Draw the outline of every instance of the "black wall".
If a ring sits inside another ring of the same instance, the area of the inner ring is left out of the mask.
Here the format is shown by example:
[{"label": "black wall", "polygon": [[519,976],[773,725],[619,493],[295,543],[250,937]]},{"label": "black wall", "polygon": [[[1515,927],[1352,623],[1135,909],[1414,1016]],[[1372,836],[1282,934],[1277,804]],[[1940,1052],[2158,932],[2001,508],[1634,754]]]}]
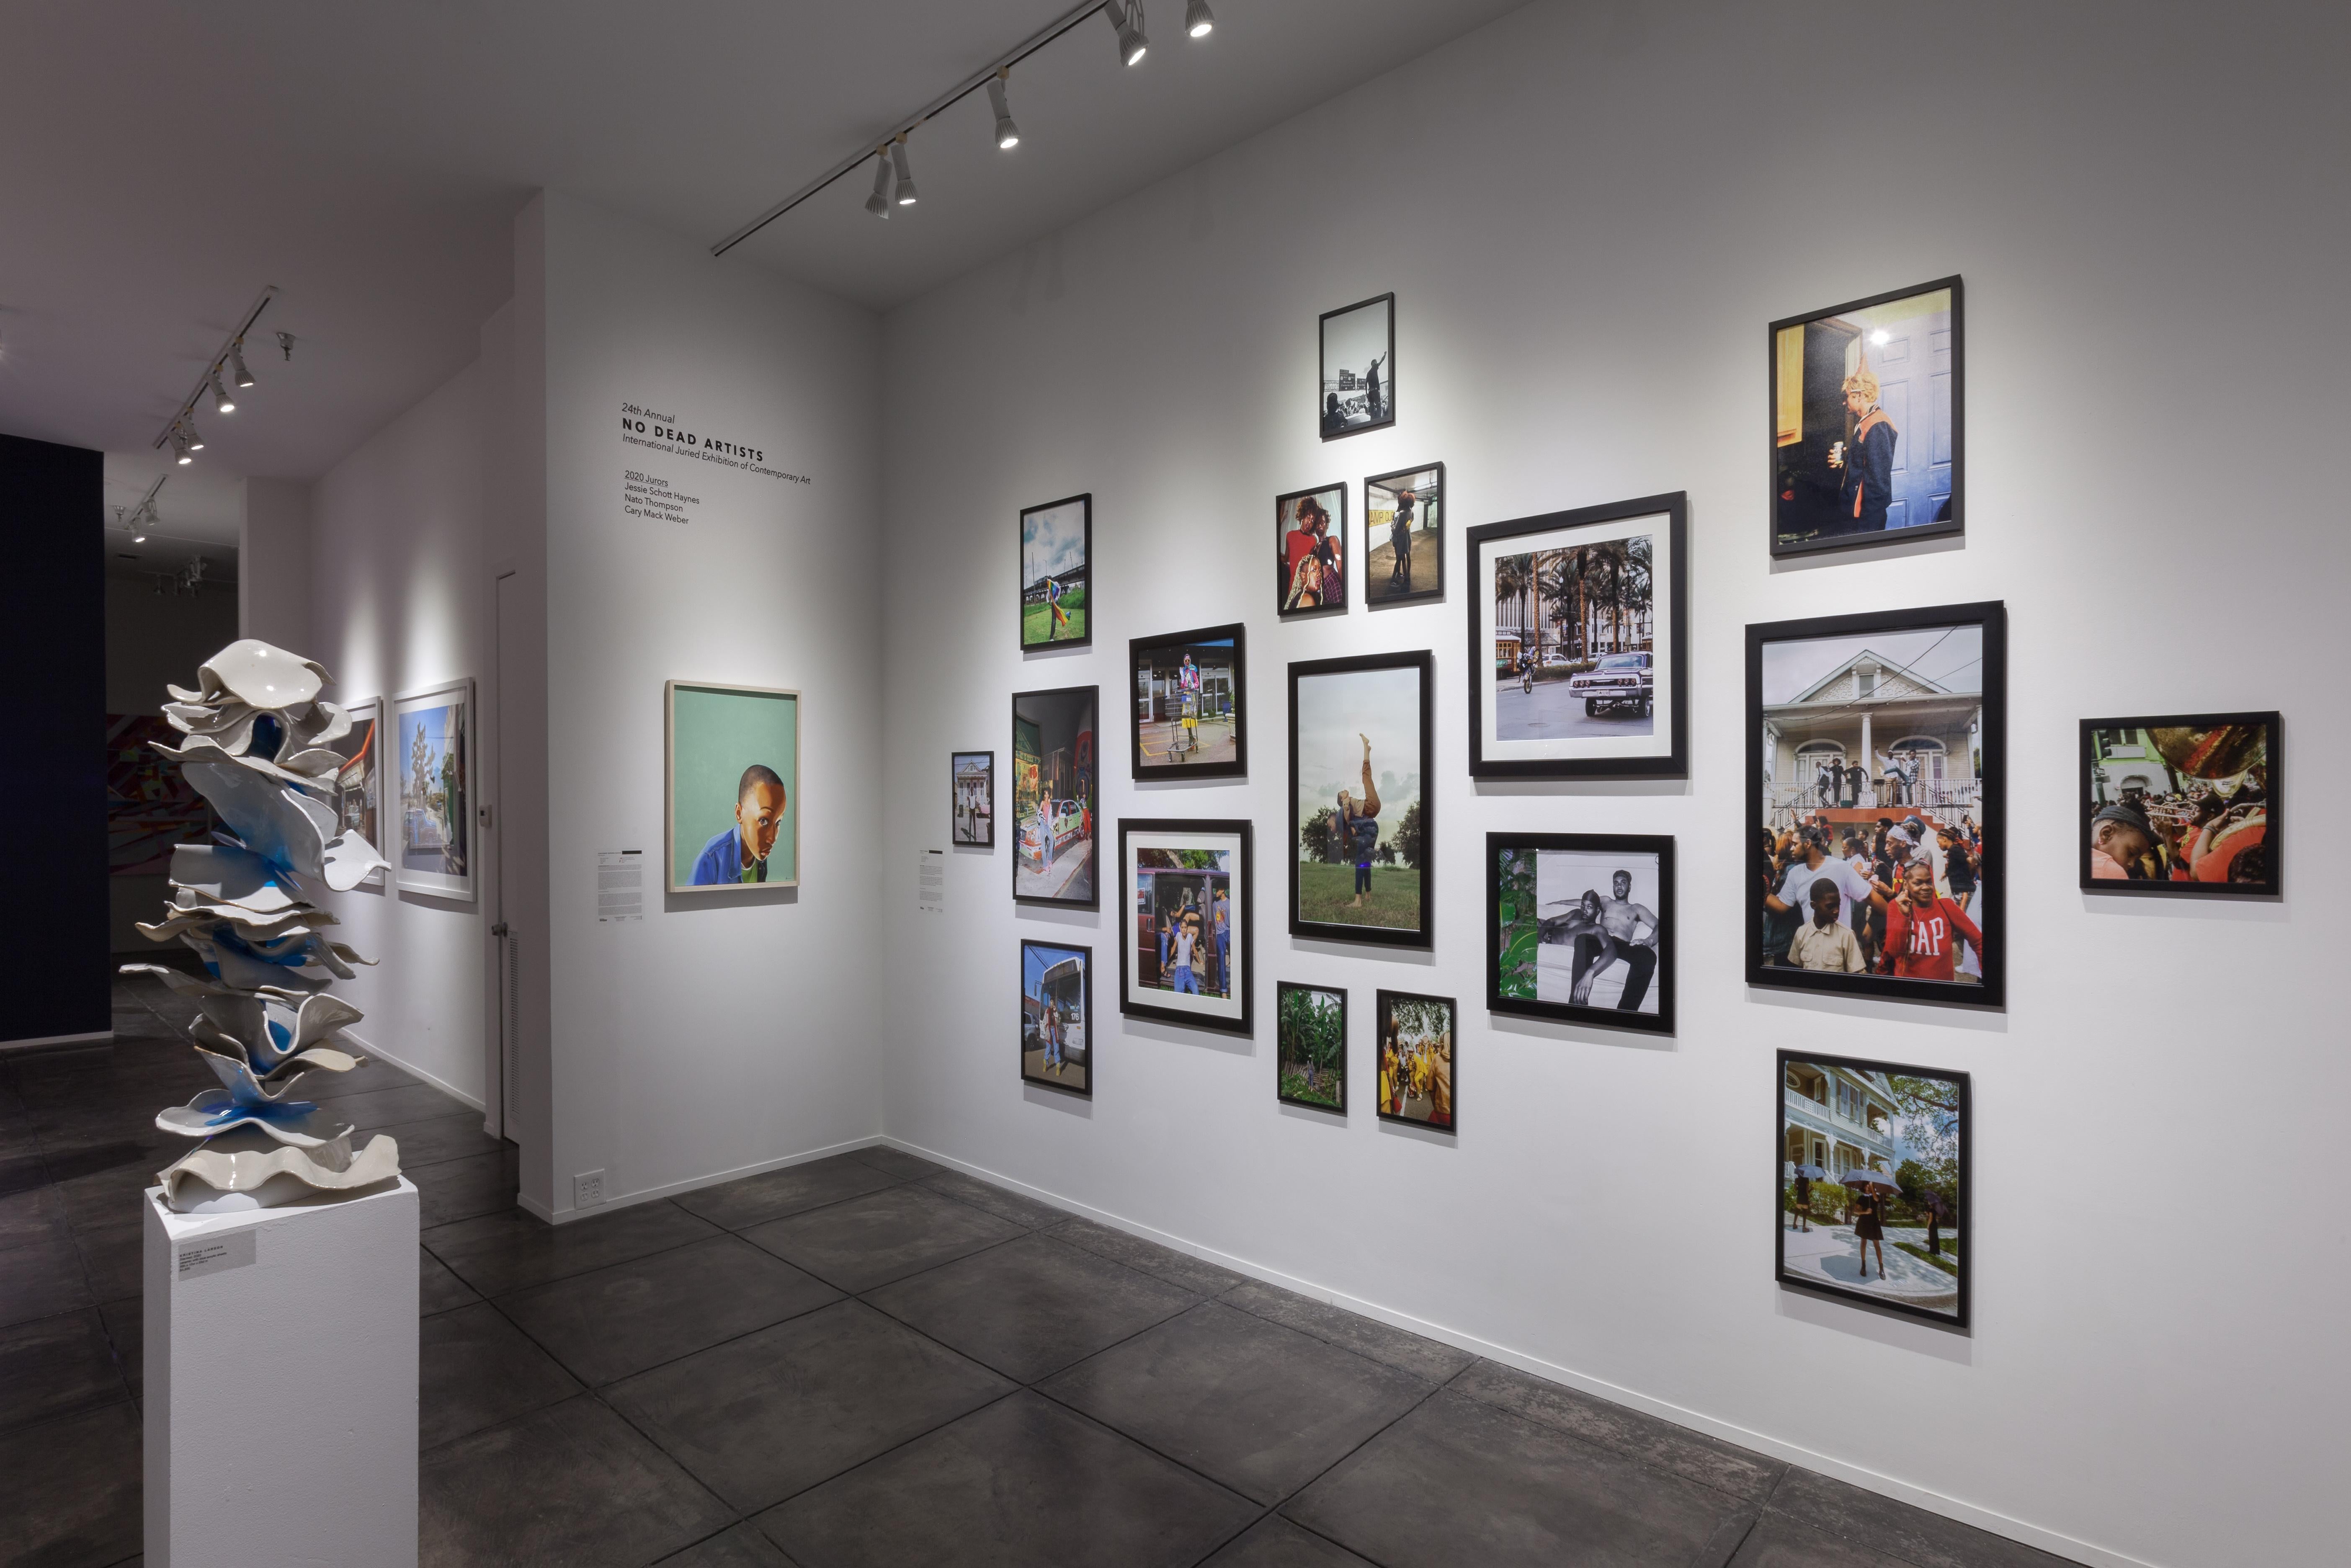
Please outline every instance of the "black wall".
[{"label": "black wall", "polygon": [[6,560],[0,571],[0,673],[9,704],[8,735],[0,741],[0,820],[7,831],[5,863],[13,904],[6,963],[9,983],[0,988],[0,1041],[105,1031],[110,1028],[108,853],[104,774],[103,456],[96,452],[0,434],[0,538],[6,541]]}]

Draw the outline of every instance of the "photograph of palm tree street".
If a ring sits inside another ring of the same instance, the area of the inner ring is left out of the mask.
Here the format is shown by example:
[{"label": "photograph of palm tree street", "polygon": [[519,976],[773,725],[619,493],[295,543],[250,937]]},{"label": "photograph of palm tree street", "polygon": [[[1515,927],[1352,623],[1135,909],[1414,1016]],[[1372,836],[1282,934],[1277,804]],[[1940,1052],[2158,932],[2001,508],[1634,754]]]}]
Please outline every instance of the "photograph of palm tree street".
[{"label": "photograph of palm tree street", "polygon": [[1495,739],[1553,740],[1654,734],[1654,542],[1647,534],[1635,534],[1589,544],[1497,557],[1491,580],[1495,600]]}]

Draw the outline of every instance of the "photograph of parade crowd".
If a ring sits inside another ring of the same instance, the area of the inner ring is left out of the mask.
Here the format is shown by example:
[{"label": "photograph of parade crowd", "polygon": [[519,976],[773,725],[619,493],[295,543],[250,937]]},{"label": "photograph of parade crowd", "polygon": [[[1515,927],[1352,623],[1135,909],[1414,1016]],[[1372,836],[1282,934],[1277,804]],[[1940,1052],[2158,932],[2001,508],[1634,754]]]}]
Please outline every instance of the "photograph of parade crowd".
[{"label": "photograph of parade crowd", "polygon": [[1021,1073],[1023,1080],[1091,1097],[1091,948],[1023,939],[1021,946],[1022,977]]},{"label": "photograph of parade crowd", "polygon": [[2272,713],[2085,720],[2082,727],[2084,792],[2080,884],[2085,891],[2187,894],[2276,894],[2282,891],[2281,812],[2276,791],[2280,717]]},{"label": "photograph of parade crowd", "polygon": [[1130,667],[1134,684],[1131,767],[1134,779],[1241,777],[1247,769],[1245,629],[1238,623],[1130,642]]},{"label": "photograph of parade crowd", "polygon": [[1784,1051],[1778,1052],[1781,1083],[1777,1275],[1784,1283],[1844,1295],[1961,1326],[1967,1322],[1967,1131],[1968,1076],[1842,1058],[1804,1058]]},{"label": "photograph of parade crowd", "polygon": [[1249,854],[1252,828],[1247,821],[1123,819],[1119,825],[1120,855],[1132,925],[1128,942],[1120,951],[1121,1009],[1127,1014],[1239,1033],[1249,1033],[1252,1009],[1249,974]]},{"label": "photograph of parade crowd", "polygon": [[1456,1010],[1453,999],[1384,990],[1377,992],[1377,1036],[1379,1042],[1378,1117],[1451,1131],[1456,1127],[1454,1046]]},{"label": "photograph of parade crowd", "polygon": [[1276,497],[1277,580],[1279,612],[1283,617],[1309,614],[1327,610],[1343,610],[1348,603],[1345,562],[1346,486],[1341,485],[1285,495]]},{"label": "photograph of parade crowd", "polygon": [[1672,908],[1673,841],[1668,837],[1495,833],[1488,835],[1489,929],[1489,1006],[1492,1010],[1671,1033],[1673,1027]]},{"label": "photograph of parade crowd", "polygon": [[1347,993],[1343,990],[1281,981],[1277,988],[1277,1092],[1279,1101],[1332,1111],[1344,1111],[1347,1044]]},{"label": "photograph of parade crowd", "polygon": [[1294,836],[1290,863],[1291,933],[1418,946],[1428,945],[1431,892],[1425,797],[1431,758],[1428,727],[1430,654],[1419,652],[1290,664],[1290,752]]},{"label": "photograph of parade crowd", "polygon": [[1438,464],[1365,479],[1364,599],[1373,607],[1442,597],[1443,586],[1444,465]]},{"label": "photograph of parade crowd", "polygon": [[1321,434],[1325,440],[1389,425],[1395,422],[1394,339],[1394,297],[1391,293],[1328,313],[1321,317]]}]

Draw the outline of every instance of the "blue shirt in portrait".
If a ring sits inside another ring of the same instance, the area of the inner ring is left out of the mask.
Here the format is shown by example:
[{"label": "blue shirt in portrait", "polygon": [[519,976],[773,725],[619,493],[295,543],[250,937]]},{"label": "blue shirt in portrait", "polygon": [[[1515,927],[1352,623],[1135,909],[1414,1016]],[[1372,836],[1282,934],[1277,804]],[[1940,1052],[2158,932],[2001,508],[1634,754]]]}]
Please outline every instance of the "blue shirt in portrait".
[{"label": "blue shirt in portrait", "polygon": [[[737,828],[730,826],[715,836],[707,842],[695,862],[689,885],[711,885],[736,883],[741,880],[742,866]],[[765,867],[762,863],[758,880],[764,881]]]}]

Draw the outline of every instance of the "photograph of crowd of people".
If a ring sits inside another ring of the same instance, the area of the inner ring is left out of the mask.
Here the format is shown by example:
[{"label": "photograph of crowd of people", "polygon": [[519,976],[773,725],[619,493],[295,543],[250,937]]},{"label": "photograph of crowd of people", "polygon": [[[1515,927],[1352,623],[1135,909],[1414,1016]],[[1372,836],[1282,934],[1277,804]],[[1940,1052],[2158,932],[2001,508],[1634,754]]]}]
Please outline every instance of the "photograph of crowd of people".
[{"label": "photograph of crowd of people", "polygon": [[673,682],[668,684],[669,806],[668,842],[670,892],[689,893],[756,885],[796,886],[799,832],[797,772],[799,694],[778,689]]},{"label": "photograph of crowd of people", "polygon": [[1242,777],[1247,769],[1245,629],[1235,623],[1130,642],[1130,669],[1134,684],[1132,714],[1132,776],[1139,781],[1158,778]]},{"label": "photograph of crowd of people", "polygon": [[1685,511],[1682,497],[1671,496],[1481,526],[1467,535],[1476,612],[1472,636],[1472,774],[1482,777],[1677,777],[1686,775],[1677,617]]},{"label": "photograph of crowd of people", "polygon": [[1750,724],[1757,750],[1756,936],[1749,978],[1759,983],[1864,989],[1997,1004],[1998,902],[1986,837],[1996,831],[1998,799],[1991,791],[2001,717],[1987,689],[2002,636],[1999,607],[1991,605],[1967,619],[1940,620],[1952,611],[1907,612],[1868,625],[1866,617],[1750,628]]},{"label": "photograph of crowd of people", "polygon": [[1321,433],[1325,440],[1393,424],[1395,418],[1394,347],[1395,296],[1387,294],[1322,315],[1320,321],[1321,393],[1319,407]]},{"label": "photograph of crowd of people", "polygon": [[994,842],[993,821],[993,774],[995,753],[990,751],[952,753],[951,758],[951,841],[956,846],[992,847]]},{"label": "photograph of crowd of people", "polygon": [[1097,758],[1094,735],[1099,688],[1082,686],[1016,694],[1012,700],[1013,892],[1017,900],[1097,908],[1096,873]]},{"label": "photograph of crowd of people", "polygon": [[1295,935],[1415,946],[1429,945],[1432,892],[1427,800],[1431,766],[1429,723],[1431,656],[1426,651],[1291,664],[1290,667],[1290,779],[1294,840],[1290,860],[1290,930]]},{"label": "photograph of crowd of people", "polygon": [[1025,1081],[1091,1098],[1091,948],[1026,939],[1021,942],[1021,1078]]},{"label": "photograph of crowd of people", "polygon": [[1925,537],[1960,531],[1961,306],[1959,279],[1956,277],[1771,324],[1774,424],[1773,480],[1774,555],[1883,543],[1889,535]]},{"label": "photograph of crowd of people", "polygon": [[2282,891],[2281,810],[2277,796],[2280,716],[2268,712],[2087,720],[2081,725],[2083,797],[2080,884],[2085,891],[2189,894],[2277,894]]},{"label": "photograph of crowd of people", "polygon": [[1347,992],[1343,989],[1281,981],[1277,987],[1277,1096],[1280,1102],[1344,1113],[1347,1057]]},{"label": "photograph of crowd of people", "polygon": [[1972,1248],[1967,1207],[1969,1083],[1967,1075],[1845,1058],[1805,1057],[1782,1050],[1778,1054],[1782,1095],[1778,1129],[1777,1279],[1788,1284],[1853,1298],[1964,1327],[1968,1314],[1966,1257]]},{"label": "photograph of crowd of people", "polygon": [[395,728],[387,767],[397,785],[401,816],[396,845],[378,845],[395,868],[398,887],[447,898],[472,899],[475,889],[471,853],[471,724],[474,683],[465,679],[397,698]]},{"label": "photograph of crowd of people", "polygon": [[1132,928],[1120,951],[1121,1010],[1126,1014],[1244,1034],[1251,1032],[1249,857],[1252,830],[1247,821],[1122,819],[1119,827],[1120,859]]},{"label": "photograph of crowd of people", "polygon": [[[355,834],[381,851],[384,845],[381,834],[381,768],[377,747],[381,701],[372,698],[345,706],[350,720],[349,731],[329,745],[343,760],[335,779],[335,809],[340,831]],[[381,868],[371,873],[361,886],[381,886],[385,873]]]},{"label": "photograph of crowd of people", "polygon": [[1489,1007],[1497,1011],[1668,1033],[1673,1030],[1673,841],[1670,837],[1514,833],[1489,833]]},{"label": "photograph of crowd of people", "polygon": [[1456,1128],[1455,1009],[1454,999],[1380,989],[1377,993],[1378,1092],[1377,1114],[1381,1119],[1416,1124],[1451,1132]]},{"label": "photograph of crowd of people", "polygon": [[1337,485],[1276,497],[1278,601],[1280,614],[1286,617],[1346,609],[1345,529],[1347,486]]},{"label": "photograph of crowd of people", "polygon": [[1365,479],[1364,601],[1372,607],[1439,598],[1443,592],[1443,559],[1444,465],[1436,464]]},{"label": "photograph of crowd of people", "polygon": [[1091,494],[1026,509],[1020,515],[1021,649],[1090,643],[1089,580],[1091,545]]}]

